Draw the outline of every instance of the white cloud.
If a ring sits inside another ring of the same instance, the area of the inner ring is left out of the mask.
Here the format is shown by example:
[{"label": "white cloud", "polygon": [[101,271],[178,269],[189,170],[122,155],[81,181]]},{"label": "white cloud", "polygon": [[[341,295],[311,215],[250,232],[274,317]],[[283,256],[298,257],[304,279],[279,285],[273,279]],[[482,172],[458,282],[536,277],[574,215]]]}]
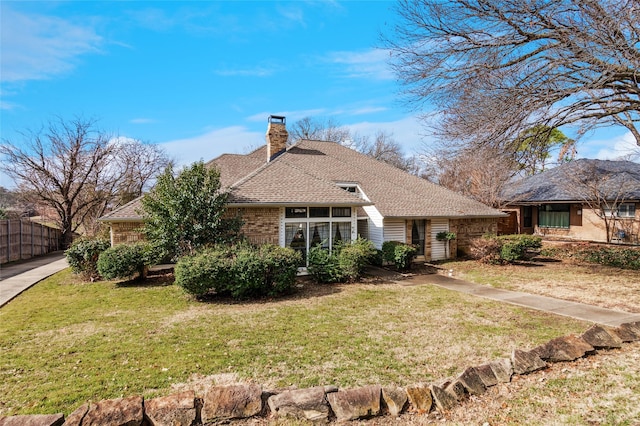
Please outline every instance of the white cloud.
[{"label": "white cloud", "polygon": [[132,124],[150,124],[158,122],[154,119],[148,118],[135,118],[128,121]]},{"label": "white cloud", "polygon": [[81,26],[57,17],[51,17],[40,15],[28,15],[17,12],[8,7],[4,6],[2,12],[1,46],[2,52],[2,70],[1,77],[2,81],[12,82],[28,80],[45,79],[55,75],[69,72],[77,65],[78,57],[89,52],[98,52],[103,39],[89,26]]},{"label": "white cloud", "polygon": [[631,132],[627,132],[622,135],[604,139],[594,139],[586,141],[583,145],[578,147],[579,153],[583,152],[587,155],[578,155],[583,158],[592,158],[610,160],[624,158],[630,158],[636,161],[640,160],[640,148],[637,144]]},{"label": "white cloud", "polygon": [[394,78],[393,74],[387,63],[389,56],[389,51],[380,49],[372,49],[365,51],[340,51],[330,53],[324,60],[341,66],[343,74],[350,78],[366,78],[378,80],[388,80]]},{"label": "white cloud", "polygon": [[224,153],[245,153],[251,148],[264,144],[264,133],[250,131],[246,127],[240,126],[232,126],[224,128],[217,129],[189,138],[174,140],[165,142],[158,144],[173,158],[177,161],[179,165],[186,165],[201,160],[208,161]]}]

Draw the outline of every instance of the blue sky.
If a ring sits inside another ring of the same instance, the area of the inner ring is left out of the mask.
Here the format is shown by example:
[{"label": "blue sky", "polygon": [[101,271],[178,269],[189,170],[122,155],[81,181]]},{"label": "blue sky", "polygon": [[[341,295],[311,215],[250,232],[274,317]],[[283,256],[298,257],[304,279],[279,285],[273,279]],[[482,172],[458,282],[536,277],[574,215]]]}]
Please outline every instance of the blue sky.
[{"label": "blue sky", "polygon": [[[242,1],[226,2],[115,1],[109,2],[89,1],[1,1],[0,98],[0,122],[2,138],[20,143],[19,130],[38,128],[56,115],[65,118],[79,116],[99,118],[99,127],[116,135],[160,144],[182,164],[202,159],[207,160],[226,152],[242,153],[263,144],[268,114],[285,115],[289,124],[306,116],[330,118],[365,136],[382,129],[392,133],[408,155],[420,149],[425,137],[418,119],[399,102],[398,86],[386,63],[389,53],[379,47],[379,31],[389,32],[396,18],[391,1]],[[609,128],[587,136],[578,147],[580,157],[612,158],[625,153],[625,145],[633,146],[631,135],[621,129]]]}]

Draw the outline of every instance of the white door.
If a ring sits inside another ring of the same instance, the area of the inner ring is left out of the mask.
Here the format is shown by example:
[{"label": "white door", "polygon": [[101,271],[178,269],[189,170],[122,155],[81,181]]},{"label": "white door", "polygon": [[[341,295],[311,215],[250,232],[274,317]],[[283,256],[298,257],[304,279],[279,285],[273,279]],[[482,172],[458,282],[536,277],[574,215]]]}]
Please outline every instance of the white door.
[{"label": "white door", "polygon": [[437,240],[436,235],[441,232],[449,232],[449,219],[431,219],[431,260],[443,260],[447,258],[447,252],[445,249],[447,242]]}]

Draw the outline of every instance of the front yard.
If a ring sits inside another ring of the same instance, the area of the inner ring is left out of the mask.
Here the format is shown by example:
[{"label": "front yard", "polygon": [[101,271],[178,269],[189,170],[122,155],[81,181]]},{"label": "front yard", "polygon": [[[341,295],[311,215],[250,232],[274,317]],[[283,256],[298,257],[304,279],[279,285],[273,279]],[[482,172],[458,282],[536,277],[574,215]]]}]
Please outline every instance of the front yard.
[{"label": "front yard", "polygon": [[[513,348],[528,349],[558,336],[586,331],[590,324],[453,292],[427,285],[409,286],[373,280],[351,285],[314,285],[305,280],[295,294],[283,299],[241,303],[225,300],[203,303],[192,300],[171,283],[171,277],[160,277],[142,285],[112,282],[82,283],[65,270],[32,288],[0,310],[0,415],[61,412],[68,414],[86,401],[140,394],[148,398],[198,386],[203,383],[229,380],[254,381],[267,387],[306,386],[333,384],[344,387],[376,383],[404,386],[421,382],[436,382],[461,372],[465,367],[508,355]],[[558,363],[549,371],[525,377],[497,389],[500,397],[473,401],[451,412],[447,419],[465,423],[486,419],[500,423],[548,423],[557,408],[570,411],[564,417],[569,423],[584,424],[586,416],[595,409],[604,422],[617,423],[636,415],[640,393],[639,348],[638,343],[566,366]],[[446,264],[467,279],[484,275],[495,282],[507,283],[524,281],[525,272],[513,267],[481,266],[467,261]],[[606,268],[591,269],[592,279],[607,282],[612,295],[620,294],[620,303],[637,303],[626,297]],[[605,404],[571,407],[575,397],[588,390],[594,396],[601,392]],[[424,424],[434,420],[423,416],[403,416],[398,424]],[[555,276],[557,286],[569,286],[554,264],[552,273],[544,274],[550,285]],[[582,269],[565,265],[566,277],[583,274]],[[611,379],[627,393],[606,396],[613,390]],[[606,368],[606,375],[593,371],[594,361]],[[553,380],[539,377],[557,372]],[[586,291],[575,290],[576,297]]]}]

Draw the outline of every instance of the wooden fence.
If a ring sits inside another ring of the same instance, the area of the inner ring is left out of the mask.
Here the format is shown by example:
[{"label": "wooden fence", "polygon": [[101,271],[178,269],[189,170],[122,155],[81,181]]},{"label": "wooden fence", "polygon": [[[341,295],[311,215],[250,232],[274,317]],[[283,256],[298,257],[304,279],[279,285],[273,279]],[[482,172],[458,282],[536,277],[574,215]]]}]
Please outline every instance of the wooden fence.
[{"label": "wooden fence", "polygon": [[12,219],[8,220],[0,220],[0,263],[26,259],[51,252],[60,250],[62,248],[61,243],[61,231],[29,220]]}]

